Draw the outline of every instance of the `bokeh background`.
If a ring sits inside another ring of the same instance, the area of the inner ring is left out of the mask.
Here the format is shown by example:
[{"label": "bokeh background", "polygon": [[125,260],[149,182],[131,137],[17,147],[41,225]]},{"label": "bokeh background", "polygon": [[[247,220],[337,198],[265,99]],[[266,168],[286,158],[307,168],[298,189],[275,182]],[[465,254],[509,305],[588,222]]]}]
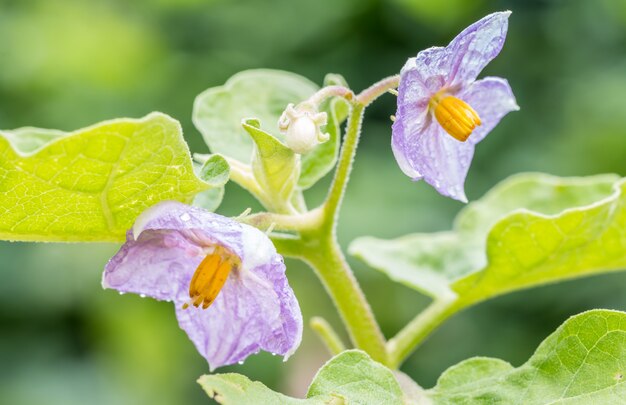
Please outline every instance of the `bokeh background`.
[{"label": "bokeh background", "polygon": [[[266,1],[188,0],[0,0],[0,127],[9,129],[27,125],[70,130],[118,116],[140,117],[156,109],[180,119],[193,152],[207,151],[191,122],[192,99],[206,88],[220,84],[239,70],[264,67],[294,71],[320,83],[327,72],[342,73],[356,91],[384,76],[397,73],[408,57],[427,47],[447,44],[462,28],[492,11],[513,9],[508,39],[500,56],[482,73],[509,78],[522,111],[510,114],[479,147],[466,185],[470,200],[479,197],[501,179],[521,171],[542,171],[559,175],[583,175],[612,172],[626,176],[626,4],[623,0],[441,1],[417,0],[270,0]],[[194,380],[209,369],[176,323],[171,304],[105,291],[99,287],[102,267],[118,246],[102,245],[7,243],[0,243],[0,402],[14,404],[201,404],[210,402]],[[626,274],[615,273],[517,293],[483,303],[452,318],[415,352],[402,369],[428,388],[445,368],[469,356],[496,356],[518,365],[530,356],[537,344],[569,316],[594,307],[626,310]],[[342,214],[339,235],[344,246],[356,236],[367,234],[383,237],[448,229],[461,204],[440,196],[425,184],[410,182],[396,167],[390,148],[390,116],[394,111],[393,96],[388,96],[368,110],[363,140]],[[245,365],[218,370],[240,372],[283,392],[302,397],[314,372],[328,357],[318,340],[307,329],[301,348],[287,363],[264,353],[249,359]],[[355,270],[386,334],[391,336],[428,302],[426,298],[355,262]],[[327,296],[309,268],[290,260],[287,271],[306,318],[321,314],[340,327]],[[221,213],[235,215],[256,203],[235,185],[229,185]],[[321,201],[328,179],[309,193],[310,201]]]}]

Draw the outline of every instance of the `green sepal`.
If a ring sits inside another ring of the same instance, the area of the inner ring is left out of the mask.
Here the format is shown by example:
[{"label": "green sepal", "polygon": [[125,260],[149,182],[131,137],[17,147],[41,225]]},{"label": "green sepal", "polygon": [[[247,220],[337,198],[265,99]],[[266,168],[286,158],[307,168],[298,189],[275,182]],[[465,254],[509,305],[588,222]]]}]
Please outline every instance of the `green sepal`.
[{"label": "green sepal", "polygon": [[262,199],[269,210],[279,212],[291,212],[291,199],[296,187],[300,172],[299,156],[277,139],[261,129],[259,121],[255,119],[249,119],[242,123],[243,127],[254,141],[254,147],[251,165],[253,174],[264,195]]}]

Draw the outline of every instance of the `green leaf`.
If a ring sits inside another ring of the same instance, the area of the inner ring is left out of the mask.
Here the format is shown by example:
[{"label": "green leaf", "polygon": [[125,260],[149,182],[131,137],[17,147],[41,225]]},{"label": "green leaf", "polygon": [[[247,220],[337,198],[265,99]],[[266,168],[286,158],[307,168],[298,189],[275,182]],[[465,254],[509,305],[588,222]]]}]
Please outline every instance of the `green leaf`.
[{"label": "green leaf", "polygon": [[141,119],[120,119],[105,122],[70,133],[32,128],[0,132],[0,239],[32,241],[121,241],[139,213],[162,200],[177,200],[188,203],[199,192],[209,187],[194,175],[188,147],[183,139],[181,127],[177,121],[161,113],[153,113]]},{"label": "green leaf", "polygon": [[252,381],[242,375],[234,373],[206,375],[199,378],[198,382],[209,396],[222,405],[239,405],[243,404],[272,405],[295,405],[302,404],[311,405],[324,404],[324,401],[318,400],[295,399],[273,391],[261,383]]},{"label": "green leaf", "polygon": [[[242,120],[253,118],[260,123],[259,128],[279,141],[284,143],[284,135],[278,130],[278,120],[289,103],[297,104],[307,99],[318,90],[318,86],[302,76],[283,71],[263,69],[240,72],[229,79],[224,85],[208,89],[197,97],[194,104],[193,121],[213,153],[218,153],[247,165],[251,165],[254,144],[242,126]],[[330,139],[317,147],[311,152],[301,156],[301,168],[297,186],[301,189],[309,188],[330,171],[334,166],[337,159],[341,134],[340,126],[349,112],[349,105],[342,98],[332,98],[321,104],[320,109],[328,114],[328,124],[322,130],[330,135]],[[345,81],[340,75],[330,74],[325,79],[324,85],[346,85]]]},{"label": "green leaf", "polygon": [[17,152],[23,155],[31,153],[44,146],[48,143],[58,138],[64,137],[68,133],[58,130],[37,128],[33,127],[24,127],[13,130],[5,130],[1,131],[1,135],[8,140],[16,151]]},{"label": "green leaf", "polygon": [[198,381],[209,396],[224,405],[245,404],[271,405],[278,404],[290,405],[295,404],[315,405],[320,404],[363,404],[392,405],[407,403],[399,384],[391,370],[373,360],[364,352],[357,350],[349,350],[341,353],[330,360],[319,370],[309,388],[306,400],[291,398],[275,392],[260,383],[251,381],[244,376],[236,374],[203,375]]},{"label": "green leaf", "polygon": [[626,393],[626,313],[606,310],[594,310],[580,314],[569,319],[541,344],[528,362],[517,368],[502,360],[487,358],[474,358],[461,362],[444,372],[433,389],[427,391],[427,396],[431,398],[434,405],[455,404],[521,404],[528,405],[551,404],[612,404],[623,403]]},{"label": "green leaf", "polygon": [[219,187],[226,184],[230,175],[230,167],[225,158],[220,155],[215,154],[210,156],[199,169],[199,177],[208,184],[213,187]]},{"label": "green leaf", "polygon": [[341,353],[333,358],[322,367],[318,372],[309,388],[307,398],[328,395],[345,399],[347,404],[401,404],[403,400],[403,393],[398,382],[391,371],[381,364],[374,361],[365,353],[359,350],[349,350]]},{"label": "green leaf", "polygon": [[497,295],[516,290],[578,277],[626,269],[626,182],[613,175],[596,176],[587,178],[561,178],[538,174],[517,175],[500,184],[480,200],[467,206],[457,217],[454,231],[431,234],[416,234],[389,241],[368,237],[355,240],[350,247],[350,252],[394,279],[436,298],[454,298],[458,309]]},{"label": "green leaf", "polygon": [[268,209],[278,212],[290,212],[288,207],[299,177],[299,157],[292,150],[264,131],[260,129],[260,123],[256,120],[250,119],[245,121],[242,125],[254,141],[255,146],[252,158],[252,172],[261,189],[265,193],[264,202],[269,205]]},{"label": "green leaf", "polygon": [[250,164],[253,150],[253,143],[249,135],[241,128],[242,119],[255,118],[259,120],[264,131],[284,142],[284,138],[278,128],[278,120],[289,103],[296,104],[308,98],[319,89],[316,85],[304,77],[284,71],[263,69],[243,71],[230,78],[223,86],[213,87],[200,94],[195,100],[192,120],[213,153],[219,153],[238,160],[243,163]]},{"label": "green leaf", "polygon": [[[321,105],[320,110],[327,113],[328,119],[328,123],[321,131],[329,134],[329,140],[319,145],[311,152],[302,156],[302,166],[298,186],[302,189],[308,189],[330,171],[335,166],[338,156],[341,134],[341,125],[346,118],[349,111],[349,104],[342,98],[338,97],[334,97],[327,100]],[[335,74],[328,74],[325,79],[324,86],[339,85],[347,87],[347,84],[342,76]]]}]

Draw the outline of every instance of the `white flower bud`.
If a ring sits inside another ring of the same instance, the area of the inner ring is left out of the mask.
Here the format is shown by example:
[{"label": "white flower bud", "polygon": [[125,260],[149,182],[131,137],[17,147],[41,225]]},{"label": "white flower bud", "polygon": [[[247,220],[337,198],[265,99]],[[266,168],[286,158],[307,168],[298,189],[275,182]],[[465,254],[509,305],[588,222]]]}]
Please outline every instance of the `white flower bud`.
[{"label": "white flower bud", "polygon": [[317,113],[312,105],[304,103],[294,108],[292,104],[288,105],[286,109],[280,118],[279,123],[279,127],[286,136],[285,142],[290,149],[299,154],[306,154],[312,150],[321,143],[326,142],[329,138],[329,134],[321,132],[321,127],[327,124],[327,115],[325,112]]},{"label": "white flower bud", "polygon": [[291,121],[286,133],[286,145],[296,153],[303,154],[307,153],[317,146],[318,143],[317,136],[318,129],[316,123],[307,114]]}]

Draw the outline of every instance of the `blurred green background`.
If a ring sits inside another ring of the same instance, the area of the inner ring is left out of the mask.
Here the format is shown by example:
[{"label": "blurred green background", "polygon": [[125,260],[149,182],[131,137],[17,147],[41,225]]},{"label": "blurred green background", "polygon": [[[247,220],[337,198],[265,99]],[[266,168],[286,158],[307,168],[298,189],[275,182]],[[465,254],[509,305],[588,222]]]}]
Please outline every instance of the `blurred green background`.
[{"label": "blurred green background", "polygon": [[[208,87],[218,85],[242,69],[265,67],[295,71],[319,83],[327,72],[342,73],[356,91],[384,76],[397,73],[407,58],[432,45],[444,45],[464,27],[492,11],[513,9],[508,39],[500,56],[482,74],[508,77],[522,110],[511,114],[480,144],[466,185],[470,201],[479,197],[501,179],[521,171],[542,171],[559,175],[586,175],[611,171],[626,176],[626,2],[622,0],[442,1],[414,0],[271,0],[267,1],[185,0],[1,0],[0,9],[0,127],[37,126],[71,130],[113,117],[138,117],[157,109],[180,119],[193,152],[207,151],[190,120],[193,97]],[[209,369],[177,325],[172,305],[100,289],[101,269],[118,246],[0,243],[0,402],[14,404],[193,404],[210,403],[194,380]],[[626,310],[626,272],[521,292],[481,304],[454,317],[431,337],[402,368],[426,388],[432,386],[443,369],[470,356],[497,356],[519,366],[539,343],[570,315],[596,307]],[[393,96],[388,96],[368,110],[363,140],[341,219],[340,238],[343,244],[364,233],[388,238],[412,232],[448,229],[461,204],[439,196],[427,184],[410,182],[396,166],[390,149],[390,114],[395,113]],[[287,394],[302,396],[312,376],[328,355],[307,328],[301,348],[287,363],[264,353],[249,359],[245,365],[218,370],[241,372]],[[426,298],[355,262],[356,272],[386,334],[391,336],[428,302]],[[302,306],[305,319],[322,314],[338,327],[339,322],[323,289],[306,266],[289,260],[288,275]],[[221,213],[235,215],[257,203],[234,185],[229,185]],[[311,201],[321,201],[328,179],[310,192]]]}]

